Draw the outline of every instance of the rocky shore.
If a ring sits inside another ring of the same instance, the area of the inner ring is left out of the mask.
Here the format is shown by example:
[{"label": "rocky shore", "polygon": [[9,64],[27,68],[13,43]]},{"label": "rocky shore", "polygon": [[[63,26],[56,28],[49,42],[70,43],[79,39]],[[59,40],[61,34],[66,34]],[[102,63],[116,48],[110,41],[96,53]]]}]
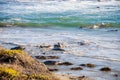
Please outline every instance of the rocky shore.
[{"label": "rocky shore", "polygon": [[34,80],[32,79],[37,80],[60,80],[56,77],[55,76],[55,75],[49,71],[47,67],[42,63],[41,63],[34,59],[22,50],[18,49],[20,50],[17,49],[16,51],[15,49],[13,50],[3,49],[5,48],[0,47],[0,80],[9,80],[7,79],[12,80]]},{"label": "rocky shore", "polygon": [[[120,70],[119,65],[120,67],[119,58],[119,54],[116,53],[120,50],[119,49],[118,45],[119,41],[118,39],[119,29],[104,29],[98,30],[86,29],[82,29],[74,31],[53,30],[41,29],[32,29],[24,28],[26,29],[20,28],[1,28],[1,32],[0,45],[6,49],[0,48],[4,51],[0,53],[2,54],[5,53],[5,55],[2,55],[0,58],[1,71],[4,72],[8,69],[11,71],[11,69],[14,69],[12,70],[15,74],[14,77],[10,78],[14,80],[13,78],[17,79],[18,77],[24,79],[24,80],[35,79],[37,78],[39,80],[41,77],[39,76],[43,76],[47,77],[47,80],[52,78],[52,80],[58,79],[63,80],[119,80],[120,78]],[[2,75],[2,79],[5,80],[5,78],[7,79],[6,75]],[[113,40],[111,36],[115,36]],[[7,67],[4,70],[3,67]],[[25,54],[20,54],[20,53],[24,53]],[[8,53],[12,53],[12,55],[10,54]],[[100,34],[103,33],[104,35]],[[41,74],[39,75],[36,74]]]},{"label": "rocky shore", "polygon": [[[0,47],[0,80],[8,80],[6,79],[15,80],[34,80],[32,79],[37,80],[84,80],[82,79],[87,80],[92,80],[84,76],[76,76],[64,75],[60,75],[50,72],[52,71],[56,71],[59,69],[51,69],[45,66],[45,64],[48,65],[67,65],[65,66],[73,65],[72,63],[68,62],[58,62],[58,63],[55,61],[48,61],[44,62],[44,64],[34,59],[25,52],[21,46],[16,47],[12,48],[11,49],[11,50],[3,48],[4,47]],[[57,56],[36,56],[37,59],[59,59],[59,57]],[[73,70],[75,70],[75,69],[74,67]],[[77,69],[76,70],[80,70],[78,69]],[[72,68],[70,69],[72,70]]]}]

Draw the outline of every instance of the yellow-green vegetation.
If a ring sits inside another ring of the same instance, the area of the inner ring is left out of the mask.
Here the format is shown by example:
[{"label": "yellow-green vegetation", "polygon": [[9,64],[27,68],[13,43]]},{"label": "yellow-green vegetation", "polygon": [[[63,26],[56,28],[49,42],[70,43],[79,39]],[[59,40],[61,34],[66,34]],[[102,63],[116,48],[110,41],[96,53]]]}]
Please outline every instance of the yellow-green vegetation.
[{"label": "yellow-green vegetation", "polygon": [[22,50],[11,50],[5,49],[0,47],[0,80],[59,80],[55,77],[54,76],[51,72],[50,73],[48,69],[44,64],[37,61],[27,54]]},{"label": "yellow-green vegetation", "polygon": [[19,72],[11,68],[4,67],[0,67],[0,77],[6,77],[10,79],[11,79],[19,75]]},{"label": "yellow-green vegetation", "polygon": [[22,50],[13,50],[1,49],[0,51],[0,55],[6,55],[4,54],[10,55],[14,55],[18,53],[24,54],[25,52]]},{"label": "yellow-green vegetation", "polygon": [[40,74],[34,74],[30,75],[26,74],[23,74],[18,71],[11,68],[1,66],[0,69],[0,80],[7,79],[8,78],[10,80],[22,78],[20,79],[25,80],[34,80],[32,79],[37,80],[50,80],[48,76]]},{"label": "yellow-green vegetation", "polygon": [[48,76],[40,74],[35,74],[31,75],[27,78],[31,79],[44,80],[50,80]]}]

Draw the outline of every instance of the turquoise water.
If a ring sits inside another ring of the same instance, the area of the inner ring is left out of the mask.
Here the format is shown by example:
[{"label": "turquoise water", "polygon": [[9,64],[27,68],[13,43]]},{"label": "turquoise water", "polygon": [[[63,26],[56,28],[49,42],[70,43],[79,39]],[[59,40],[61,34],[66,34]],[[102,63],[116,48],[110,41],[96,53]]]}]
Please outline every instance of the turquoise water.
[{"label": "turquoise water", "polygon": [[81,0],[77,1],[73,0],[69,1],[64,1],[59,0],[49,1],[31,0],[4,0],[0,0],[0,26],[10,26],[8,25],[16,26],[20,26],[25,27],[23,26],[40,27],[58,27],[56,26],[63,27],[86,27],[92,25],[105,23],[107,27],[120,27],[120,1],[116,0],[106,0],[106,1],[104,0],[100,2],[99,2],[95,0]]}]

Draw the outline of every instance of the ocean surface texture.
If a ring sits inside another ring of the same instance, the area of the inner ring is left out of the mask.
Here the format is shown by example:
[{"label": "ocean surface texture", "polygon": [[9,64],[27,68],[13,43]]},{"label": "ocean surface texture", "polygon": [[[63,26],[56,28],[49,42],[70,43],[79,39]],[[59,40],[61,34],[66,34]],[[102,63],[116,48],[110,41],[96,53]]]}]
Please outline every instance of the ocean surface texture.
[{"label": "ocean surface texture", "polygon": [[[68,66],[64,66],[62,65],[60,66],[56,65],[51,67],[54,69],[60,69],[54,73],[61,74],[65,74],[75,76],[85,76],[89,77],[93,80],[120,80],[120,0],[99,0],[101,1],[95,0],[0,0],[0,45],[6,48],[10,49],[15,47],[19,45],[25,47],[25,51],[30,55],[34,57],[37,56],[41,55],[46,56],[54,55],[59,57],[59,59],[51,59],[54,61],[66,62],[70,62],[74,64],[72,65]],[[66,50],[64,51],[54,51],[54,47],[58,42],[62,45],[62,49]],[[80,66],[80,64],[89,64],[87,63],[91,63],[95,65],[94,68],[90,68],[85,66]],[[100,71],[100,69],[104,67],[108,67],[112,70],[108,72]],[[73,67],[81,67],[84,69],[82,70],[69,70]],[[90,29],[90,27],[91,26],[97,27],[102,25],[104,27],[96,29]],[[50,44],[50,48],[42,48],[39,46],[49,46]],[[44,62],[46,60],[40,60],[40,62]],[[89,28],[81,28],[83,27],[89,27]],[[7,27],[4,26],[9,26]],[[40,53],[45,53],[43,54]]]},{"label": "ocean surface texture", "polygon": [[3,24],[9,26],[7,25],[20,26],[25,26],[50,27],[84,27],[97,24],[105,24],[106,26],[113,27],[120,27],[120,1],[118,0],[101,0],[101,2],[100,2],[96,0],[0,0],[0,19],[1,25]]}]

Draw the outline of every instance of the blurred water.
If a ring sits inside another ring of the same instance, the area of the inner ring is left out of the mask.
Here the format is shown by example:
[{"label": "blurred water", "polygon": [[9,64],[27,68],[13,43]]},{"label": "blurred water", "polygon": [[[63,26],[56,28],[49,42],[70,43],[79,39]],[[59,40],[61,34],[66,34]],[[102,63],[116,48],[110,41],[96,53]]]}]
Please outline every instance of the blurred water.
[{"label": "blurred water", "polygon": [[39,26],[45,27],[43,26],[61,26],[68,27],[73,26],[71,27],[87,26],[93,24],[99,24],[104,23],[108,24],[112,24],[108,26],[115,26],[119,27],[120,21],[120,2],[115,0],[103,0],[100,2],[99,2],[96,0],[64,0],[66,1],[58,0],[44,0],[46,1],[36,0],[0,0],[0,22],[9,23],[11,23],[20,26],[32,26],[32,27],[36,26],[40,27]]}]

